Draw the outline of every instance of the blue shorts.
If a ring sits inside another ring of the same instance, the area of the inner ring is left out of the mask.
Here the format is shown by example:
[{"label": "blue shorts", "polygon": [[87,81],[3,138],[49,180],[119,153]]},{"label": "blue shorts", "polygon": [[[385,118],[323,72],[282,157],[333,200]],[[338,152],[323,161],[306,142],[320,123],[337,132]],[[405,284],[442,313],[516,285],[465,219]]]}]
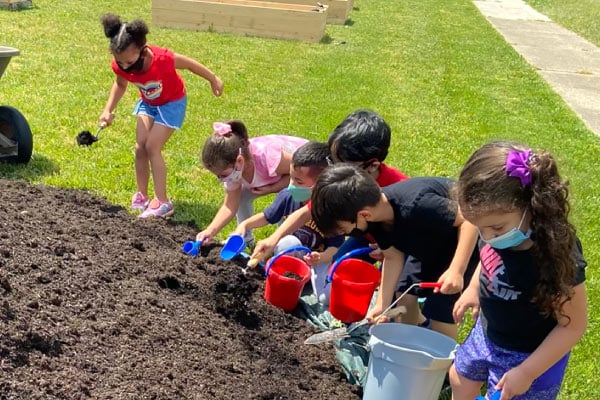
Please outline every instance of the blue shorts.
[{"label": "blue shorts", "polygon": [[[495,386],[507,371],[521,364],[531,354],[504,349],[495,345],[486,337],[479,319],[464,342],[458,349],[455,357],[454,366],[459,375],[471,380],[479,382],[487,382],[487,394],[489,399],[496,391]],[[523,394],[512,398],[512,400],[551,400],[557,398],[564,376],[570,353],[568,353],[533,382],[529,390]]]},{"label": "blue shorts", "polygon": [[183,123],[187,106],[187,95],[178,100],[170,102],[160,106],[153,106],[149,104],[141,99],[139,99],[134,108],[133,113],[135,115],[145,115],[153,118],[154,123],[162,125],[174,129],[180,129]]}]

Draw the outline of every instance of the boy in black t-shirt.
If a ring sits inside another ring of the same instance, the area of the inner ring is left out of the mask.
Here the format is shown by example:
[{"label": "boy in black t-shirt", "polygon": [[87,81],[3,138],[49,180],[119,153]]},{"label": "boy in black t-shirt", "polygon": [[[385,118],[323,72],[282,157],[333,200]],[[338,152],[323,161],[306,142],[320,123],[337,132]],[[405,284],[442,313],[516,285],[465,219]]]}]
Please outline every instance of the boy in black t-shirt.
[{"label": "boy in black t-shirt", "polygon": [[[427,318],[431,319],[431,328],[456,339],[457,333],[452,314],[453,305],[476,266],[479,257],[474,250],[477,238],[477,229],[463,219],[449,198],[449,190],[454,181],[444,178],[426,177],[409,179],[383,188],[379,187],[373,178],[359,168],[344,163],[327,168],[321,175],[314,186],[312,196],[312,215],[319,228],[325,233],[358,235],[370,235],[377,243],[383,254],[383,274],[375,306],[369,311],[368,318],[372,319],[378,315],[391,303],[396,292],[402,292],[414,283],[430,281],[443,283],[440,290],[430,291],[414,290],[398,303],[407,307],[407,312],[403,317],[403,323],[420,324]],[[421,315],[416,297],[427,297]],[[405,263],[407,254],[411,262]]]}]

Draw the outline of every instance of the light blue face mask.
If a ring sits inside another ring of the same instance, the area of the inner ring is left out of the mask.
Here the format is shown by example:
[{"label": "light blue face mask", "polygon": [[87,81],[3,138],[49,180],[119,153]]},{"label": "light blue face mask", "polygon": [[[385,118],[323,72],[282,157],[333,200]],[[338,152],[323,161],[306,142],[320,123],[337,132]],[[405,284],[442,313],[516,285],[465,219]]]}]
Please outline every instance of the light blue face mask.
[{"label": "light blue face mask", "polygon": [[291,183],[290,183],[288,187],[288,191],[289,191],[294,201],[300,202],[304,202],[310,199],[312,191],[312,188],[308,187],[304,187],[296,186]]},{"label": "light blue face mask", "polygon": [[480,231],[480,236],[484,242],[488,244],[492,247],[498,249],[505,249],[514,247],[518,246],[522,243],[529,238],[532,232],[530,228],[525,234],[520,229],[524,219],[526,213],[526,209],[517,228],[512,228],[512,229],[499,236],[495,237],[491,239],[487,240],[482,237]]}]

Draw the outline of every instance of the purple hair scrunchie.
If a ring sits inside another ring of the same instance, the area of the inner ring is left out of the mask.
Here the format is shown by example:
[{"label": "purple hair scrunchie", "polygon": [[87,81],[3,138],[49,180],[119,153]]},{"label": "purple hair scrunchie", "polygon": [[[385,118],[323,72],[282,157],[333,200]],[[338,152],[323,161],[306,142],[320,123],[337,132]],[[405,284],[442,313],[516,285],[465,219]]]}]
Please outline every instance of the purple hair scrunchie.
[{"label": "purple hair scrunchie", "polygon": [[505,169],[508,176],[513,177],[519,178],[523,187],[527,187],[531,185],[532,179],[529,163],[532,151],[531,148],[523,151],[510,151],[507,156]]}]

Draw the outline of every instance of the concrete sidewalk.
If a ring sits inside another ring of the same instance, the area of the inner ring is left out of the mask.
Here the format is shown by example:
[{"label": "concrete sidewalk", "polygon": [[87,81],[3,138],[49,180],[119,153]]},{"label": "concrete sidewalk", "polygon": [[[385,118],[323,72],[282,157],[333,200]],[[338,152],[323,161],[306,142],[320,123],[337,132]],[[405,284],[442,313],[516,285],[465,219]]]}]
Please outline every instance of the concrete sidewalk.
[{"label": "concrete sidewalk", "polygon": [[549,18],[535,10],[521,0],[474,0],[473,2],[492,25],[525,60],[538,70],[541,75],[596,135],[600,136],[600,49],[585,39],[553,22]]}]

